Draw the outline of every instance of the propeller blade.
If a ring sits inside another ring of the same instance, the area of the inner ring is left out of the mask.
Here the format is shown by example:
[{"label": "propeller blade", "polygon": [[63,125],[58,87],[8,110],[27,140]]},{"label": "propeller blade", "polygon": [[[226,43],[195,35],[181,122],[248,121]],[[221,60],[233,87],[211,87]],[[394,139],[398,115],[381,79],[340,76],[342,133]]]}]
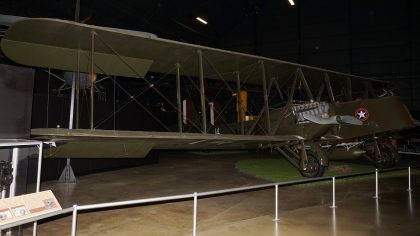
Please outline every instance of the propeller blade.
[{"label": "propeller blade", "polygon": [[326,125],[337,124],[344,123],[354,125],[363,125],[363,122],[359,120],[352,116],[345,115],[341,116],[340,115],[332,116],[328,118],[323,118],[318,116],[307,114],[303,114],[303,117],[307,120],[317,124]]},{"label": "propeller blade", "polygon": [[338,116],[340,117],[340,121],[343,123],[345,123],[355,125],[363,125],[363,122],[359,120],[353,116],[345,115],[340,115],[342,116]]},{"label": "propeller blade", "polygon": [[327,118],[323,118],[321,117],[308,114],[303,114],[303,116],[305,119],[314,123],[324,125],[339,124],[337,120],[336,116],[334,116]]}]

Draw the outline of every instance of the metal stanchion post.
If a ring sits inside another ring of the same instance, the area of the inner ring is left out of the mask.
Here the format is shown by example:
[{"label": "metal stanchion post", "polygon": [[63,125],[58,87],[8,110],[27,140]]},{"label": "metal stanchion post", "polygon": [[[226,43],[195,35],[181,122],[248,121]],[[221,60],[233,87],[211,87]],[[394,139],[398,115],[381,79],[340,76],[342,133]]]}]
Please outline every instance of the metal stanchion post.
[{"label": "metal stanchion post", "polygon": [[375,169],[375,196],[373,198],[377,199],[379,198],[378,193],[378,169]]},{"label": "metal stanchion post", "polygon": [[76,236],[77,222],[77,205],[73,205],[73,210],[72,221],[71,236]]},{"label": "metal stanchion post", "polygon": [[194,201],[193,218],[193,230],[192,235],[195,236],[196,236],[196,230],[197,226],[196,228],[197,222],[197,192],[194,192]]},{"label": "metal stanchion post", "polygon": [[332,177],[332,206],[331,204],[330,208],[337,208],[336,204],[335,195],[335,177]]},{"label": "metal stanchion post", "polygon": [[275,216],[274,221],[278,221],[279,220],[278,213],[278,184],[276,184],[275,187]]},{"label": "metal stanchion post", "polygon": [[411,167],[408,167],[408,187],[407,191],[412,191],[411,186]]}]

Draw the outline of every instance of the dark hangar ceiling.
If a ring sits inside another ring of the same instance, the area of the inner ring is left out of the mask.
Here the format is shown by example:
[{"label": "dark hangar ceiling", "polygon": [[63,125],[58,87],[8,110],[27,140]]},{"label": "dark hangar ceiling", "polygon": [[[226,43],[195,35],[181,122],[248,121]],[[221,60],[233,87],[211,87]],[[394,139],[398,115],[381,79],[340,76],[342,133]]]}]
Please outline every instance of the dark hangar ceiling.
[{"label": "dark hangar ceiling", "polygon": [[[117,1],[113,0],[80,0],[80,20],[90,24],[144,31],[148,31],[156,34],[161,37],[184,41],[200,43],[210,45],[214,45],[233,28],[248,18],[252,18],[255,11],[259,11],[260,1],[240,1],[236,0],[230,1],[223,1],[219,0],[209,1],[202,1],[182,0],[178,1],[164,0],[157,1],[149,0],[144,0],[140,1],[134,0]],[[31,1],[25,0],[15,1],[7,0],[0,3],[0,13],[5,14],[33,17],[47,17],[73,20],[75,16],[75,1],[55,0],[45,1]],[[201,16],[210,22],[208,25],[203,25],[194,19],[198,16]],[[288,8],[287,0],[283,5]]]},{"label": "dark hangar ceiling", "polygon": [[[261,55],[355,74],[380,77],[418,75],[419,60],[420,18],[420,2],[415,0],[393,1],[371,0],[345,0],[341,1],[329,0],[295,0],[296,6],[291,6],[287,0],[233,0],[225,1],[219,0],[205,1],[183,0],[174,1],[168,0],[127,0],[123,1],[111,0],[80,0],[80,20],[90,24],[150,32],[164,38]],[[76,0],[2,0],[0,4],[0,14],[6,14],[30,17],[47,17],[74,20]],[[210,23],[205,25],[195,20],[198,15]]]}]

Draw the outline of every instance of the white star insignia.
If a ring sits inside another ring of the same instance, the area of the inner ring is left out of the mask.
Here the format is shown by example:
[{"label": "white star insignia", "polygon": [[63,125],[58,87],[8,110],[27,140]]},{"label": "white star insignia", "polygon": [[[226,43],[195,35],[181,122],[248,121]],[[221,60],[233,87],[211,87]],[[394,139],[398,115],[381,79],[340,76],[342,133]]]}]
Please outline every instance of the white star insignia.
[{"label": "white star insignia", "polygon": [[366,112],[365,112],[361,110],[357,113],[357,114],[360,120],[361,119],[365,119],[366,117]]}]

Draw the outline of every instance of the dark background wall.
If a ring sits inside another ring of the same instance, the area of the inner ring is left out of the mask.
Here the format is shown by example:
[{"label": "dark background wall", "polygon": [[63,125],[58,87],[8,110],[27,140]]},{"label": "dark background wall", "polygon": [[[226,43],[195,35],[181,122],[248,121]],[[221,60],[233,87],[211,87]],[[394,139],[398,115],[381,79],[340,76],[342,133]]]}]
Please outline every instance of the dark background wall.
[{"label": "dark background wall", "polygon": [[[152,32],[161,37],[271,57],[284,60],[392,81],[396,84],[405,102],[418,119],[420,115],[420,96],[418,92],[420,88],[420,1],[412,0],[391,1],[387,0],[295,0],[296,6],[290,6],[287,0],[238,0],[224,1],[220,0],[206,1],[182,0],[177,1],[165,0],[127,0],[123,1],[111,0],[80,0],[80,19],[92,24]],[[32,17],[52,17],[73,20],[76,0],[42,0],[38,1],[28,0],[2,0],[0,4],[0,13]],[[203,25],[195,20],[195,16],[201,16],[209,21],[209,25]]]},{"label": "dark background wall", "polygon": [[418,117],[420,108],[420,95],[418,95],[420,84],[420,1],[405,1],[327,1],[305,0],[297,2],[296,6],[292,8],[287,6],[287,1],[268,1],[264,4],[251,16],[246,18],[220,40],[222,47],[286,60],[374,78],[389,80],[396,84],[407,105]]}]

